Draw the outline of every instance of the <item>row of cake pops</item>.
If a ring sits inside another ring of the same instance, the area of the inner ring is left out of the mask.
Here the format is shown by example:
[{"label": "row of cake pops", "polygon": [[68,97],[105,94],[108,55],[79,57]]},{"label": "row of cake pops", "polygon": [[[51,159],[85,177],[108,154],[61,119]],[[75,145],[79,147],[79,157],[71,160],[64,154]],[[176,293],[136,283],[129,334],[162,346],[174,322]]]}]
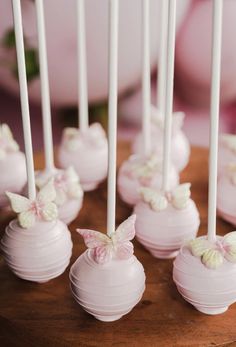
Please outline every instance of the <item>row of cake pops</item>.
[{"label": "row of cake pops", "polygon": [[[70,274],[72,293],[81,306],[101,320],[114,320],[126,313],[139,301],[145,286],[145,277],[142,266],[133,255],[133,248],[130,241],[134,236],[135,216],[131,217],[115,230],[116,159],[117,93],[118,8],[118,0],[110,0],[110,12],[109,117],[108,179],[107,228],[108,236],[91,230],[80,230],[89,250],[81,255],[71,269]],[[137,216],[136,233],[139,240],[155,256],[163,258],[175,257],[183,242],[195,237],[199,226],[199,217],[195,204],[190,198],[190,184],[185,184],[172,188],[170,184],[172,122],[176,0],[163,1],[163,12],[165,8],[167,19],[167,42],[164,109],[164,152],[162,170],[161,187],[149,185],[160,167],[155,156],[151,155],[150,130],[150,92],[149,37],[148,27],[149,21],[149,0],[143,0],[143,95],[144,103],[143,134],[145,154],[131,161],[130,169],[125,171],[123,175],[134,180],[138,179],[138,185],[136,189],[138,200],[134,202],[134,210]],[[20,0],[12,0],[17,50],[18,65],[28,181],[28,198],[11,193],[7,193],[13,209],[18,215],[18,221],[12,221],[8,227],[1,243],[5,259],[10,267],[19,277],[38,282],[44,282],[62,273],[69,262],[72,246],[69,232],[65,225],[57,219],[58,210],[56,204],[56,181],[60,188],[66,185],[64,172],[58,179],[49,174],[36,195],[25,66],[20,4]],[[203,312],[212,314],[224,311],[235,299],[234,291],[225,279],[235,271],[235,233],[228,234],[223,240],[217,237],[215,230],[216,210],[217,144],[219,104],[219,85],[222,0],[215,0],[214,4],[213,57],[212,81],[210,178],[208,239],[200,238],[183,247],[177,257],[174,268],[174,279],[179,290],[187,300]],[[46,52],[42,0],[36,0],[39,34],[44,38],[39,46],[41,78],[43,80],[42,69],[45,73]],[[69,177],[74,177],[69,188],[81,195],[77,178],[72,168]],[[78,0],[78,13],[84,17],[83,0]],[[197,277],[193,282],[191,273],[193,266]],[[43,174],[37,175],[41,179],[48,174],[47,168]],[[69,148],[74,148],[77,142],[71,141]],[[209,285],[208,277],[211,276],[212,286]],[[197,284],[200,276],[201,289]],[[119,178],[122,184],[122,169]],[[222,271],[214,271],[221,266]],[[49,143],[52,139],[50,130]],[[119,184],[121,192],[123,186]],[[47,96],[49,102],[49,92]]]}]

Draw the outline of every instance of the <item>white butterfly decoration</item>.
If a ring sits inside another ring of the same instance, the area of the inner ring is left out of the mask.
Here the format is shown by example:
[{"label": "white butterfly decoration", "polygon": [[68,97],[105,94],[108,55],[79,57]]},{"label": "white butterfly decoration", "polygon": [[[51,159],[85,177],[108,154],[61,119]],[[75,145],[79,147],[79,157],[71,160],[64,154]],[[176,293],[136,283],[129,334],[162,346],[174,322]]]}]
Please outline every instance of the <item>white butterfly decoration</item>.
[{"label": "white butterfly decoration", "polygon": [[214,243],[209,242],[207,239],[197,238],[189,242],[189,247],[193,256],[200,257],[203,264],[208,268],[212,269],[216,269],[222,265],[224,259],[232,263],[236,263],[236,231],[226,234],[222,239],[218,240]]},{"label": "white butterfly decoration", "polygon": [[[152,123],[158,127],[159,129],[164,130],[164,117],[161,113],[156,107],[152,106],[151,107],[151,115]],[[183,112],[175,112],[173,113],[172,124],[172,129],[174,133],[180,130],[183,126],[185,115]]]},{"label": "white butterfly decoration", "polygon": [[236,153],[236,135],[232,134],[222,134],[220,137],[220,142],[230,150],[235,153]]},{"label": "white butterfly decoration", "polygon": [[129,158],[131,164],[130,169],[125,173],[132,178],[137,178],[141,183],[145,185],[149,183],[152,178],[158,173],[156,172],[161,172],[162,164],[162,163],[154,153],[150,157],[145,159],[141,162],[140,161],[136,156],[131,156],[130,160]]},{"label": "white butterfly decoration", "polygon": [[92,123],[94,124],[90,125],[88,129],[84,132],[77,128],[65,128],[63,134],[63,145],[67,150],[71,152],[75,152],[76,150],[82,146],[91,146],[91,147],[104,145],[105,142],[106,144],[106,137],[105,132],[101,125],[98,123]]},{"label": "white butterfly decoration", "polygon": [[191,195],[190,189],[191,185],[190,183],[185,183],[179,185],[171,191],[165,194],[152,188],[145,187],[141,187],[139,191],[143,200],[150,205],[150,206],[153,210],[158,212],[159,211],[165,210],[167,208],[168,204],[170,204],[177,209],[183,209],[186,207]]},{"label": "white butterfly decoration", "polygon": [[10,200],[11,206],[14,212],[18,214],[18,221],[21,227],[27,229],[33,226],[37,220],[52,221],[56,219],[58,215],[58,210],[56,204],[52,201],[54,201],[56,196],[56,192],[54,187],[53,180],[50,180],[38,193],[35,200],[32,201],[25,197],[11,192],[6,192],[6,194]]},{"label": "white butterfly decoration", "polygon": [[[56,196],[54,202],[55,202],[57,206],[61,206],[69,199],[81,199],[83,196],[83,191],[80,184],[78,175],[77,174],[73,167],[72,166],[65,170],[61,170],[55,173],[53,177],[54,187],[56,192]],[[37,176],[39,177],[36,176],[36,184],[38,188],[42,188],[48,182],[48,178],[46,178],[41,175]]]},{"label": "white butterfly decoration", "polygon": [[113,258],[123,260],[130,258],[133,254],[133,245],[130,241],[134,238],[135,234],[135,225],[136,215],[132,215],[120,225],[114,233],[110,237],[100,232],[91,230],[81,229],[76,229],[82,236],[87,247],[92,250],[93,257],[95,261],[99,264],[103,264],[109,261]]},{"label": "white butterfly decoration", "polygon": [[19,147],[17,143],[14,139],[11,131],[8,125],[6,124],[1,124],[0,127],[0,159],[4,159],[6,157],[7,153],[20,151],[19,150]]}]

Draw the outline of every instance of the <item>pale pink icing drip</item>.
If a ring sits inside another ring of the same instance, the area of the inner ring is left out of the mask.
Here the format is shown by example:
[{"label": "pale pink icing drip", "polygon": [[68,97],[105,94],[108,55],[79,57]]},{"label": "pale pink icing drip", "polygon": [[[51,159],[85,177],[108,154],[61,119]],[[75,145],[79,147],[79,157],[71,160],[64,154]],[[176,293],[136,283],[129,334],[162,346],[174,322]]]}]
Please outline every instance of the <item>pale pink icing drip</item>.
[{"label": "pale pink icing drip", "polygon": [[95,262],[91,255],[91,251],[87,250],[80,256],[72,266],[70,272],[70,280],[72,293],[75,299],[84,309],[86,311],[94,316],[98,319],[104,321],[113,321],[118,319],[129,312],[140,300],[145,289],[145,276],[143,267],[136,257],[134,256],[126,260],[118,260],[114,259],[102,265]]},{"label": "pale pink icing drip", "polygon": [[[184,133],[180,130],[173,135],[172,140],[171,158],[174,165],[179,172],[183,170],[187,165],[189,161],[190,151],[190,145],[188,140]],[[152,150],[156,152],[159,157],[161,158],[163,154],[163,132],[157,127],[152,126],[151,135]],[[141,133],[135,137],[132,147],[132,152],[138,154],[144,154],[143,138]]]},{"label": "pale pink icing drip", "polygon": [[8,154],[5,159],[0,160],[0,208],[10,205],[7,196],[6,198],[5,192],[8,191],[15,193],[21,193],[22,190],[25,184],[27,179],[26,168],[25,155],[21,152],[14,152]]},{"label": "pale pink icing drip", "polygon": [[236,185],[234,185],[231,181],[230,177],[226,174],[222,173],[218,181],[217,203],[218,214],[224,219],[229,222],[236,226]]},{"label": "pale pink icing drip", "polygon": [[36,282],[45,282],[60,275],[65,270],[69,263],[72,251],[72,243],[70,233],[65,224],[58,220],[53,222],[49,222],[37,221],[33,227],[28,229],[24,229],[19,226],[17,220],[13,220],[6,229],[3,237],[1,241],[1,247],[3,254],[3,256],[10,269],[20,278]]},{"label": "pale pink icing drip", "polygon": [[[162,182],[162,176],[161,172],[156,171],[154,176],[147,184],[141,183],[138,178],[134,178],[127,174],[131,169],[132,163],[129,159],[123,163],[119,171],[117,183],[118,183],[118,190],[122,200],[128,204],[133,205],[137,204],[140,199],[140,195],[139,190],[142,186],[154,187],[160,189]],[[170,189],[174,188],[179,182],[179,176],[177,172],[174,167],[171,167],[169,179]]]},{"label": "pale pink icing drip", "polygon": [[236,302],[236,265],[224,259],[223,263],[218,269],[209,269],[202,263],[200,258],[192,255],[188,247],[185,244],[181,249],[174,262],[173,278],[180,293],[185,299],[203,313],[212,314],[216,314],[224,312],[232,303]]},{"label": "pale pink icing drip", "polygon": [[134,208],[134,212],[137,216],[136,225],[136,236],[140,243],[152,253],[155,257],[162,258],[170,258],[175,256],[177,252],[185,241],[194,238],[197,234],[200,223],[199,214],[194,202],[190,199],[185,209],[176,209],[170,203],[165,210],[156,212],[150,208],[149,204],[140,201]]}]

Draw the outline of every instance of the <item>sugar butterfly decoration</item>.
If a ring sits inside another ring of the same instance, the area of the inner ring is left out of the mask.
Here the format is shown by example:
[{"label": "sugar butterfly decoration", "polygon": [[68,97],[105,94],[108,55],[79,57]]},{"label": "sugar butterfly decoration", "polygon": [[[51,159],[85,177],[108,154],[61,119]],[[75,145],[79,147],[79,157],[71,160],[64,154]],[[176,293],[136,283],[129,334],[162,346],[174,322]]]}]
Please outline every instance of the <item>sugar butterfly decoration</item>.
[{"label": "sugar butterfly decoration", "polygon": [[[68,199],[80,199],[83,195],[83,191],[80,184],[79,179],[79,177],[73,167],[72,166],[65,170],[59,171],[53,176],[54,187],[56,191],[56,196],[54,202],[55,202],[57,206],[62,206]],[[37,177],[36,175],[36,184],[39,189],[43,189],[42,188],[48,181],[48,179],[42,176]]]},{"label": "sugar butterfly decoration", "polygon": [[37,220],[52,221],[56,219],[58,215],[57,205],[54,202],[56,196],[56,192],[54,187],[53,180],[50,180],[38,193],[35,200],[32,201],[25,197],[11,192],[6,192],[6,194],[10,200],[11,206],[13,210],[17,215],[18,221],[21,227],[27,229],[33,226]]},{"label": "sugar butterfly decoration", "polygon": [[131,257],[133,253],[133,245],[130,241],[134,238],[135,234],[135,224],[136,216],[132,215],[119,226],[113,234],[109,236],[100,232],[91,230],[83,229],[77,229],[77,230],[83,238],[86,245],[89,249],[91,249],[94,260],[99,264],[103,264],[109,261],[113,258],[122,260],[127,259]]},{"label": "sugar butterfly decoration", "polygon": [[193,240],[189,242],[189,248],[193,256],[200,257],[203,264],[208,268],[212,269],[216,269],[222,265],[224,259],[232,263],[236,263],[236,231],[229,233],[222,238],[213,243],[203,238],[198,238]]},{"label": "sugar butterfly decoration", "polygon": [[14,139],[11,131],[8,125],[6,124],[1,124],[0,127],[0,159],[4,159],[9,152],[17,152],[19,149],[19,147],[17,143]]},{"label": "sugar butterfly decoration", "polygon": [[[164,117],[159,110],[158,110],[153,106],[152,105],[151,112],[151,117],[152,123],[158,127],[159,129],[164,130]],[[183,126],[185,115],[183,112],[174,112],[173,114],[172,129],[174,133],[180,130]]]},{"label": "sugar butterfly decoration", "polygon": [[235,153],[236,153],[236,135],[232,134],[222,134],[220,138],[220,142],[230,150]]},{"label": "sugar butterfly decoration", "polygon": [[143,187],[139,190],[142,198],[145,202],[149,204],[151,208],[155,211],[161,211],[166,209],[168,205],[169,204],[170,204],[177,209],[184,209],[187,205],[188,202],[191,195],[190,189],[191,185],[190,183],[185,183],[179,185],[171,191],[166,193],[150,188]]},{"label": "sugar butterfly decoration", "polygon": [[76,150],[82,146],[87,145],[92,147],[102,145],[104,144],[106,137],[105,132],[101,125],[98,123],[93,123],[86,131],[82,132],[80,129],[76,128],[66,128],[63,133],[63,145],[67,150],[71,152],[75,152]]}]

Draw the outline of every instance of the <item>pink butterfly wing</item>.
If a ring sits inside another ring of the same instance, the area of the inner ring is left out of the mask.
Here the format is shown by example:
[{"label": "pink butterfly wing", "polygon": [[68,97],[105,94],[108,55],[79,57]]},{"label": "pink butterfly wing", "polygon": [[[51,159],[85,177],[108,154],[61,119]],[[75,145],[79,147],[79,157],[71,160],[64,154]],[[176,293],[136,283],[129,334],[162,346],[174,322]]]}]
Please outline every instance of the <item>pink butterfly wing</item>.
[{"label": "pink butterfly wing", "polygon": [[127,242],[121,243],[117,245],[115,255],[116,253],[116,257],[121,260],[129,259],[133,254],[134,252],[134,248],[132,243],[128,241]]},{"label": "pink butterfly wing", "polygon": [[104,246],[100,246],[93,249],[93,257],[95,261],[99,264],[103,264],[111,260],[112,256],[112,249],[111,245],[106,245]]},{"label": "pink butterfly wing", "polygon": [[126,220],[122,223],[120,224],[116,231],[112,236],[113,242],[116,243],[123,243],[129,241],[133,239],[135,235],[135,227],[136,215],[132,215]]},{"label": "pink butterfly wing", "polygon": [[110,244],[111,242],[107,235],[104,234],[97,231],[86,229],[77,229],[77,231],[83,238],[85,243],[88,248],[93,249],[99,247],[104,247]]}]

